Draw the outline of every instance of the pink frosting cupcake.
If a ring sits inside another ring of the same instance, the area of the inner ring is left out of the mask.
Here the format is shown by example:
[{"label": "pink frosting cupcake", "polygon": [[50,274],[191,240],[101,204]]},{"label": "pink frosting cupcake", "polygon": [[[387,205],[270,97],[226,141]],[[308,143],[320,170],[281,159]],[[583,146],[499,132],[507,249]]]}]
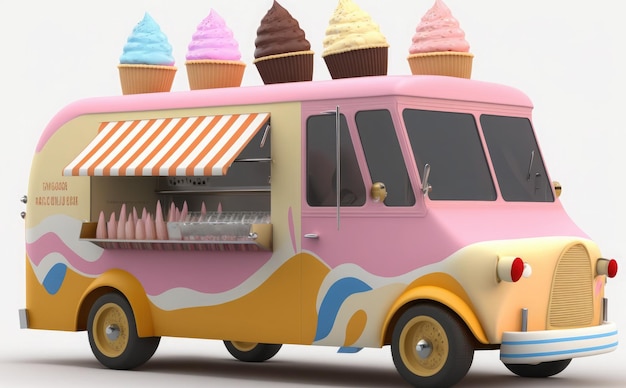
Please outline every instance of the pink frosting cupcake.
[{"label": "pink frosting cupcake", "polygon": [[189,83],[191,90],[200,89],[240,86],[246,65],[242,62],[238,44],[232,32],[223,19],[215,10],[211,9],[209,15],[201,21],[192,37],[186,56],[186,65]]},{"label": "pink frosting cupcake", "polygon": [[452,15],[450,10],[442,0],[436,0],[434,4],[422,18],[416,29],[409,52],[408,60],[412,73],[416,75],[421,74],[441,75],[470,78],[472,69],[473,54],[469,53],[469,44],[465,38],[465,33],[460,27],[459,23]]}]

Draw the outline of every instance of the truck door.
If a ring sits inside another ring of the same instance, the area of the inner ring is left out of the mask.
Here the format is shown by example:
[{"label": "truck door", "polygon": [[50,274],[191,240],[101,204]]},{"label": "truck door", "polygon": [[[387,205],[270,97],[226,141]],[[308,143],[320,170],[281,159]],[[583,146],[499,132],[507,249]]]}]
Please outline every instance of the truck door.
[{"label": "truck door", "polygon": [[[372,290],[371,276],[361,276],[367,273],[376,276],[396,275],[405,269],[394,265],[395,258],[402,262],[401,244],[411,240],[410,223],[414,220],[416,199],[389,110],[376,110],[356,112],[345,109],[339,116],[339,147],[337,151],[336,114],[318,114],[307,117],[305,127],[303,161],[305,179],[302,202],[302,250],[321,262],[326,268],[325,277],[317,282],[307,278],[307,272],[304,268],[304,295],[316,295],[316,300],[303,302],[305,310],[310,302],[316,310],[317,323],[315,340],[323,344],[344,343],[345,328],[335,327],[341,313],[339,306],[349,315],[351,311],[380,309],[380,306],[344,305],[344,301],[349,295]],[[392,189],[386,199],[377,200],[370,193],[374,182],[380,182]],[[307,285],[318,288],[306,292]]]}]

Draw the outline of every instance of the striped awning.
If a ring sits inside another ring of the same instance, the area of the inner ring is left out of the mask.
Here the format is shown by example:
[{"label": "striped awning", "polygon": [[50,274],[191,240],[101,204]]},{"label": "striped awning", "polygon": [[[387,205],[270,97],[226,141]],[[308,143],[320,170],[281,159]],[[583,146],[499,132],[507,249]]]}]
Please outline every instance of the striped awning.
[{"label": "striped awning", "polygon": [[243,114],[168,118],[107,122],[103,122],[97,135],[81,153],[64,168],[63,175],[71,176],[224,176],[235,159],[254,136],[268,121],[270,113]]}]

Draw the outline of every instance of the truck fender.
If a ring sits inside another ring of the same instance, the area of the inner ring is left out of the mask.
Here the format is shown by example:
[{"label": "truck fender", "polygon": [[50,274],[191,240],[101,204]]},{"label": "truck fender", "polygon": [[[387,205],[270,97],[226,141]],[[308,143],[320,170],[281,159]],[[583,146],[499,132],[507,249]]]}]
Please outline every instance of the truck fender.
[{"label": "truck fender", "polygon": [[97,298],[109,292],[119,292],[127,299],[131,306],[136,321],[137,333],[139,337],[149,337],[154,336],[154,330],[151,310],[149,301],[146,293],[142,285],[134,276],[127,272],[119,269],[111,269],[96,278],[85,291],[81,297],[79,310],[77,318],[76,327],[80,329],[86,329],[87,316],[91,307]]},{"label": "truck fender", "polygon": [[388,327],[396,320],[398,311],[402,310],[404,306],[410,305],[420,301],[432,301],[437,302],[447,307],[459,316],[469,329],[474,336],[480,343],[485,344],[489,343],[484,331],[475,313],[466,301],[455,293],[445,288],[431,285],[426,285],[407,289],[394,303],[388,313],[385,319],[382,333],[381,344],[385,343],[388,336],[389,330],[393,330],[393,327]]}]

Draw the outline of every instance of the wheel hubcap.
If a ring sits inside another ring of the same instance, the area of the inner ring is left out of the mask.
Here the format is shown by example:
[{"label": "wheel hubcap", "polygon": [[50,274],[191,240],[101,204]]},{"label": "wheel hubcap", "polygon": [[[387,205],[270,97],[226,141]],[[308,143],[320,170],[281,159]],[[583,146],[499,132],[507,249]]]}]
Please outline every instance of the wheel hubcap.
[{"label": "wheel hubcap", "polygon": [[432,346],[427,340],[423,339],[422,339],[417,342],[416,347],[416,352],[419,357],[423,359],[429,357],[432,352]]},{"label": "wheel hubcap", "polygon": [[113,341],[117,340],[119,338],[120,334],[120,330],[119,326],[115,324],[110,324],[112,325],[107,326],[105,330],[105,333],[108,340]]},{"label": "wheel hubcap", "polygon": [[258,343],[249,342],[237,341],[231,341],[231,344],[238,350],[242,352],[248,352],[254,349],[258,344]]},{"label": "wheel hubcap", "polygon": [[427,377],[432,376],[439,372],[446,363],[449,353],[449,345],[446,333],[442,326],[435,320],[428,316],[417,316],[410,320],[404,327],[401,333],[399,344],[400,355],[405,366],[413,373],[418,376]]},{"label": "wheel hubcap", "polygon": [[123,309],[118,305],[114,303],[107,303],[99,308],[94,317],[92,329],[93,337],[96,346],[101,353],[106,356],[112,358],[118,357],[126,350],[129,339],[128,337],[129,327],[128,319]]}]

